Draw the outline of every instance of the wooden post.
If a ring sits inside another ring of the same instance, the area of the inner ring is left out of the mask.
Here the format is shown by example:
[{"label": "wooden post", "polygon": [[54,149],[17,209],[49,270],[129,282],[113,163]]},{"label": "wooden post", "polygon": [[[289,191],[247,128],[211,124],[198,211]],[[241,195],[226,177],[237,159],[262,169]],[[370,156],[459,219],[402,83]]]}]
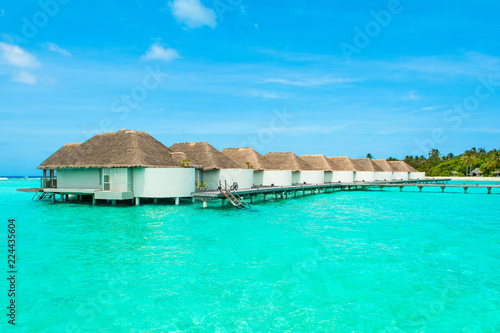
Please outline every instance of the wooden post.
[{"label": "wooden post", "polygon": [[154,204],[157,204],[158,203],[158,199],[156,198],[154,198],[153,202],[154,200]]},{"label": "wooden post", "polygon": [[254,196],[251,196],[250,199],[251,203],[254,203]]},{"label": "wooden post", "polygon": [[207,201],[203,201],[203,208],[207,208]]},{"label": "wooden post", "polygon": [[192,200],[193,205],[195,202],[195,197],[193,195]]},{"label": "wooden post", "polygon": [[225,198],[222,198],[222,202],[221,205],[224,206],[225,204]]},{"label": "wooden post", "polygon": [[54,192],[52,195],[52,202],[54,202],[55,204],[56,200],[56,195]]},{"label": "wooden post", "polygon": [[419,190],[419,192],[423,192],[422,191],[423,186],[418,186]]},{"label": "wooden post", "polygon": [[491,187],[487,187],[488,193],[489,194],[491,194]]},{"label": "wooden post", "polygon": [[112,200],[112,205],[116,205],[116,200]]},{"label": "wooden post", "polygon": [[467,194],[467,191],[468,187],[463,187],[464,189],[464,194]]},{"label": "wooden post", "polygon": [[400,192],[404,191],[403,190],[403,187],[405,186],[399,186]]},{"label": "wooden post", "polygon": [[95,205],[96,203],[95,195],[92,195],[92,204]]},{"label": "wooden post", "polygon": [[445,186],[440,186],[442,194],[443,192],[444,194]]},{"label": "wooden post", "polygon": [[266,194],[263,194],[263,201],[266,201]]},{"label": "wooden post", "polygon": [[175,205],[178,206],[180,202],[180,198],[178,197],[176,197],[175,200]]},{"label": "wooden post", "polygon": [[140,205],[140,199],[141,198],[137,197],[135,199],[135,205],[138,206]]}]

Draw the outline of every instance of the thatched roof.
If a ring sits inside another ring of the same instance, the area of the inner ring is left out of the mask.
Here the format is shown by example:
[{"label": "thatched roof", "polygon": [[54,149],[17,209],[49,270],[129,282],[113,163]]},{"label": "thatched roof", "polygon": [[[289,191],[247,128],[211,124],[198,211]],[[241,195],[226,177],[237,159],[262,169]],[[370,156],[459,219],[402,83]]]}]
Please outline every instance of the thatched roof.
[{"label": "thatched roof", "polygon": [[484,173],[478,168],[477,168],[473,170],[472,169],[471,173],[480,174]]},{"label": "thatched roof", "polygon": [[374,164],[371,159],[367,158],[360,158],[356,159],[351,159],[352,162],[354,167],[354,171],[367,172],[383,171],[380,168]]},{"label": "thatched roof", "polygon": [[500,174],[500,170],[495,170],[497,171],[493,172],[493,174]]},{"label": "thatched roof", "polygon": [[227,148],[221,151],[225,155],[232,160],[239,164],[240,167],[245,168],[249,168],[249,165],[246,163],[249,163],[251,168],[256,171],[267,170],[279,170],[279,167],[264,157],[252,148],[248,147],[242,148]]},{"label": "thatched roof", "polygon": [[417,170],[406,163],[407,162],[401,161],[390,161],[387,163],[389,163],[395,172],[418,172],[418,170]]},{"label": "thatched roof", "polygon": [[302,159],[301,159],[295,154],[291,152],[279,152],[275,153],[268,153],[263,156],[273,163],[281,170],[303,171],[312,170],[316,170]]},{"label": "thatched roof", "polygon": [[235,162],[206,142],[186,142],[182,143],[176,143],[169,148],[177,152],[183,152],[188,156],[196,161],[205,170],[234,169],[240,169],[242,168]]},{"label": "thatched roof", "polygon": [[393,170],[393,169],[387,160],[383,159],[374,159],[371,161],[383,171],[386,172],[392,172]]},{"label": "thatched roof", "polygon": [[334,171],[335,165],[327,158],[323,155],[319,154],[317,155],[302,155],[299,157],[316,170],[333,171]]},{"label": "thatched roof", "polygon": [[452,171],[452,174],[459,174],[459,172],[457,171]]},{"label": "thatched roof", "polygon": [[341,156],[339,157],[328,157],[328,159],[332,162],[333,170],[334,171],[354,171],[354,167],[352,162],[350,158],[346,156]]},{"label": "thatched roof", "polygon": [[170,168],[181,167],[170,155],[171,150],[148,134],[144,132],[123,129],[119,131],[111,133],[101,133],[80,144],[67,144],[53,154],[37,168],[41,169],[87,168]]},{"label": "thatched roof", "polygon": [[188,156],[185,153],[181,152],[176,152],[172,151],[169,155],[176,161],[179,166],[190,167],[198,168],[202,168],[202,166],[193,159]]}]

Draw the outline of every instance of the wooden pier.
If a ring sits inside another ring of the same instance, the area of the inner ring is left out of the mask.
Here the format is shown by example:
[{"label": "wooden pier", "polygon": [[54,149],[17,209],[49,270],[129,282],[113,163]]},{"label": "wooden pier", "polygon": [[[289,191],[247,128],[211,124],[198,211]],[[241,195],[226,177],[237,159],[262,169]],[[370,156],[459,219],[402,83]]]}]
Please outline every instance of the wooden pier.
[{"label": "wooden pier", "polygon": [[[278,186],[268,187],[260,187],[231,191],[236,195],[254,204],[256,198],[260,197],[264,201],[271,199],[295,198],[299,196],[303,196],[338,191],[364,190],[371,189],[380,189],[396,187],[403,191],[403,187],[417,187],[421,193],[424,187],[441,188],[443,193],[446,187],[458,188],[463,188],[466,194],[468,188],[486,188],[489,195],[492,188],[500,188],[500,185],[472,185],[446,184],[452,179],[422,179],[420,180],[387,181],[367,182],[330,183],[314,185],[312,184],[304,184],[282,187]],[[226,201],[229,201],[223,191],[217,190],[200,190],[193,193],[193,199],[202,202],[205,209],[208,205],[208,201],[221,200],[224,207]]]}]

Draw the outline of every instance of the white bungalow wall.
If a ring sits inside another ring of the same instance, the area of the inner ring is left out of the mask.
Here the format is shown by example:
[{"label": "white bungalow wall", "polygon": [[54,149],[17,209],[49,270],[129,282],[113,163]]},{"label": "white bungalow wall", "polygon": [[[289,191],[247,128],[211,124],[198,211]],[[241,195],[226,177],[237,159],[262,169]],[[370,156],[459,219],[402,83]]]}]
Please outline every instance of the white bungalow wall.
[{"label": "white bungalow wall", "polygon": [[332,182],[353,182],[354,178],[354,172],[352,171],[334,171],[332,174]]},{"label": "white bungalow wall", "polygon": [[57,188],[76,189],[95,189],[97,190],[102,189],[100,174],[100,169],[61,169],[57,171]]},{"label": "white bungalow wall", "polygon": [[236,182],[239,189],[243,189],[252,188],[254,181],[254,171],[251,169],[222,169],[220,170],[210,170],[204,171],[202,176],[203,182],[207,184],[209,189],[217,189],[219,185],[219,181],[223,187],[226,182],[229,186]]},{"label": "white bungalow wall", "polygon": [[290,170],[266,170],[263,174],[263,179],[262,184],[265,186],[269,186],[273,184],[275,185],[273,186],[288,186],[292,185],[292,171]]},{"label": "white bungalow wall", "polygon": [[394,172],[393,179],[394,180],[408,180],[409,178],[409,173],[407,172]]},{"label": "white bungalow wall", "polygon": [[311,170],[307,170],[305,171],[300,171],[299,175],[299,179],[298,183],[303,184],[303,183],[310,184],[324,184],[324,171]]},{"label": "white bungalow wall", "polygon": [[360,182],[363,181],[367,182],[371,182],[375,181],[375,172],[369,171],[358,171],[354,172],[354,181]]},{"label": "white bungalow wall", "polygon": [[133,178],[134,196],[141,198],[167,198],[188,197],[192,197],[192,194],[195,190],[195,168],[135,168],[133,171]]},{"label": "white bungalow wall", "polygon": [[254,186],[263,186],[264,182],[264,171],[262,170],[258,171],[254,171],[253,174],[253,182]]},{"label": "white bungalow wall", "polygon": [[392,181],[393,179],[393,172],[385,171],[381,172],[375,172],[375,180],[378,181]]},{"label": "white bungalow wall", "polygon": [[409,176],[409,179],[416,180],[425,179],[425,172],[411,172]]},{"label": "white bungalow wall", "polygon": [[332,182],[333,178],[333,172],[331,171],[324,171],[324,182],[327,183]]},{"label": "white bungalow wall", "polygon": [[105,186],[105,176],[109,174],[109,185],[110,183],[109,191],[133,191],[133,168],[104,168],[101,173],[102,175],[102,190],[107,190]]}]

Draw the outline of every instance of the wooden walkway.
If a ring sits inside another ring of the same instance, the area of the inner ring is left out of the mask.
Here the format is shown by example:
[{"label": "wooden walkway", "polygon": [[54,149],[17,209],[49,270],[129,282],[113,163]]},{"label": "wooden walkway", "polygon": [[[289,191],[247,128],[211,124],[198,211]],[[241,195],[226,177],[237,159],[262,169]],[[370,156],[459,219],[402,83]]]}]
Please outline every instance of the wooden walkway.
[{"label": "wooden walkway", "polygon": [[[398,187],[402,190],[406,186],[422,187],[430,186],[435,187],[462,186],[464,185],[453,185],[445,184],[451,179],[426,179],[424,180],[410,180],[386,182],[387,181],[371,182],[328,183],[324,184],[306,184],[287,186],[260,187],[248,189],[240,189],[232,192],[245,199],[250,201],[250,203],[254,203],[255,198],[260,197],[265,201],[270,197],[275,199],[282,198],[294,198],[301,196],[338,191],[362,190],[371,188]],[[216,200],[221,200],[224,207],[227,198],[218,190],[197,190],[193,195],[193,199],[199,201],[203,202],[203,207],[206,208],[208,202]]]}]

